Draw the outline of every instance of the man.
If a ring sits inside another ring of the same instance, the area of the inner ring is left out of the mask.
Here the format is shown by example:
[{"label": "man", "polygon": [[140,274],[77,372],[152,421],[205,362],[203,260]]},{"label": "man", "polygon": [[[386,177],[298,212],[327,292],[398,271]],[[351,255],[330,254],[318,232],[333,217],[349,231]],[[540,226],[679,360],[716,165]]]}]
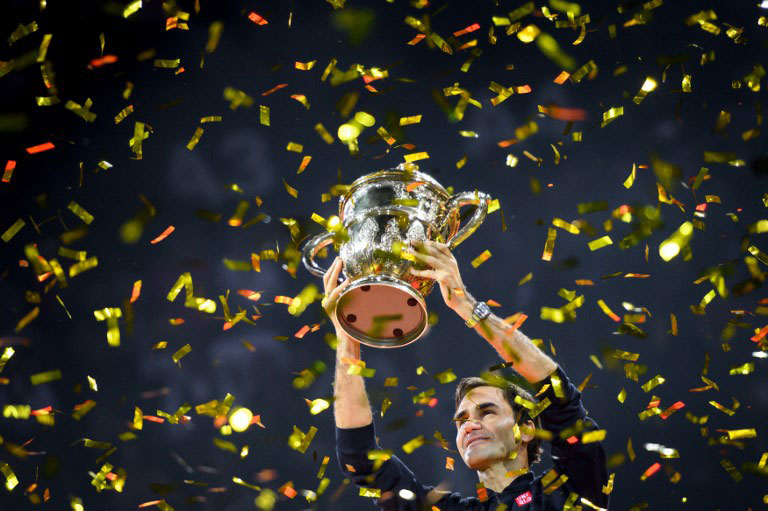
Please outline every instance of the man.
[{"label": "man", "polygon": [[[334,312],[339,295],[349,282],[337,283],[343,262],[337,257],[324,279],[326,296],[322,304],[333,321],[338,339],[334,393],[334,403],[338,457],[342,471],[358,485],[379,490],[378,506],[383,510],[549,510],[603,508],[608,506],[607,470],[604,450],[599,441],[583,443],[584,434],[598,429],[581,404],[581,393],[571,384],[563,371],[522,333],[491,313],[486,305],[473,299],[464,286],[456,260],[446,245],[435,242],[415,242],[414,256],[430,269],[410,271],[416,276],[432,278],[438,282],[445,303],[490,344],[500,356],[536,389],[538,399],[516,385],[486,381],[479,378],[464,378],[456,388],[456,445],[464,463],[479,475],[478,497],[464,497],[421,484],[399,458],[381,453],[376,439],[372,413],[361,375],[348,373],[348,365],[360,359],[360,344],[344,332],[336,321]],[[539,445],[542,437],[550,439],[554,468],[542,476],[535,477],[528,467],[539,459],[541,452]]]}]

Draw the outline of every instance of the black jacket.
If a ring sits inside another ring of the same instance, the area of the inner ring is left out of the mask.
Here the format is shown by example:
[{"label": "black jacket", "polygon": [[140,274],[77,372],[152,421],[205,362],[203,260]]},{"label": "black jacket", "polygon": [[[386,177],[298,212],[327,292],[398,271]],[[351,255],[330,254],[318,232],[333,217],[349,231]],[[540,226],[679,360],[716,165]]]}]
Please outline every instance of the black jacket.
[{"label": "black jacket", "polygon": [[[584,510],[591,509],[582,497],[598,508],[608,508],[608,495],[601,490],[608,481],[605,452],[600,442],[582,443],[580,431],[598,430],[596,423],[589,417],[581,402],[581,393],[572,385],[560,367],[555,373],[560,376],[565,398],[557,398],[551,385],[538,399],[549,398],[552,404],[540,413],[542,427],[553,434],[551,450],[554,467],[539,477],[531,472],[519,476],[500,493],[487,489],[487,499],[481,500],[477,497],[463,497],[457,493],[441,492],[422,484],[399,458],[393,455],[376,471],[372,470],[374,463],[368,456],[369,451],[381,449],[377,443],[373,424],[358,428],[336,430],[337,454],[342,472],[359,486],[381,491],[381,497],[375,500],[382,511],[417,511],[438,509],[442,511],[459,511],[534,510],[559,511],[581,505]],[[354,473],[348,469],[348,465],[354,468]]]}]

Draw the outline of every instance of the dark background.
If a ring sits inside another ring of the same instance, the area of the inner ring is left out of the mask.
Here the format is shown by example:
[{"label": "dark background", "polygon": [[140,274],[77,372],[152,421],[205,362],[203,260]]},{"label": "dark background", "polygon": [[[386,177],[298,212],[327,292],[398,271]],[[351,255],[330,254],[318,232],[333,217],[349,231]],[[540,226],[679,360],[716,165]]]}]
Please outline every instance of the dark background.
[{"label": "dark background", "polygon": [[[402,162],[404,153],[427,151],[419,167],[456,191],[480,189],[499,199],[502,211],[490,214],[479,230],[455,251],[471,294],[500,302],[499,315],[529,314],[522,330],[543,342],[577,385],[592,375],[584,391],[585,406],[607,433],[605,442],[615,479],[611,509],[764,509],[766,471],[756,467],[766,444],[765,344],[748,340],[765,324],[760,308],[764,265],[753,276],[745,263],[749,244],[768,250],[768,244],[750,226],[765,216],[765,134],[744,141],[765,106],[765,77],[755,92],[742,80],[758,65],[766,66],[766,28],[757,21],[768,13],[754,2],[671,2],[649,10],[642,2],[582,4],[590,19],[585,41],[573,47],[579,29],[557,28],[538,11],[520,20],[554,36],[579,67],[593,59],[599,71],[578,83],[553,84],[562,69],[535,47],[496,27],[497,44],[487,42],[492,16],[506,16],[519,2],[347,2],[342,10],[322,1],[212,2],[165,4],[152,0],[126,20],[119,2],[92,2],[5,2],[0,13],[0,35],[36,19],[40,30],[11,44],[0,43],[0,61],[16,60],[16,68],[0,78],[0,165],[18,161],[10,183],[0,183],[0,232],[22,217],[27,225],[0,249],[0,346],[17,350],[1,374],[0,403],[54,408],[55,425],[0,417],[1,461],[9,464],[21,482],[12,492],[0,491],[1,509],[27,509],[50,488],[49,508],[69,509],[70,497],[80,497],[87,509],[134,509],[143,502],[164,499],[177,509],[252,509],[258,492],[232,483],[233,476],[275,491],[290,480],[297,490],[317,490],[320,461],[328,454],[330,486],[315,502],[280,496],[276,509],[343,509],[372,506],[344,483],[335,461],[332,410],[311,416],[304,399],[330,398],[334,353],[323,337],[331,331],[317,301],[296,318],[274,296],[294,296],[317,279],[297,265],[295,244],[281,218],[297,219],[303,239],[323,232],[309,215],[331,216],[338,201],[320,202],[332,185]],[[367,383],[382,445],[400,455],[423,481],[472,495],[477,476],[434,443],[406,456],[400,446],[417,435],[439,431],[452,443],[453,384],[439,384],[432,376],[450,367],[459,377],[476,374],[499,362],[494,352],[432,294],[427,303],[439,320],[428,336],[398,351],[363,350],[363,357],[377,373]],[[36,244],[44,258],[73,263],[57,254],[62,233],[84,224],[66,208],[72,199],[94,215],[86,236],[66,246],[98,257],[98,267],[52,287],[21,264],[25,245]],[[196,295],[214,299],[230,290],[229,307],[261,315],[254,326],[241,322],[225,332],[221,302],[213,316],[165,299],[181,272],[191,272]],[[193,407],[230,394],[261,417],[264,427],[225,437]],[[403,22],[406,16],[425,19],[442,38],[475,22],[482,28],[458,38],[463,43],[476,38],[483,52],[466,73],[459,70],[469,50],[445,54],[427,40],[408,46],[418,32]],[[704,195],[718,195],[722,203],[709,203],[691,242],[692,259],[661,260],[657,246],[704,204]],[[128,472],[124,492],[96,491],[87,472],[100,470],[102,450],[83,447],[82,438],[112,443],[119,449],[105,461]],[[366,91],[362,77],[336,86],[319,78],[332,57],[343,72],[354,64],[388,69],[389,77],[370,83],[378,92]],[[146,414],[173,413],[186,402],[193,406],[186,424],[146,422],[135,440],[122,442],[117,435],[129,430],[136,405]],[[629,334],[599,309],[599,298],[623,316],[622,301],[648,310],[643,339]],[[43,34],[53,34],[46,59],[54,69],[58,105],[38,107],[34,97],[48,95],[35,57]],[[575,321],[558,324],[539,318],[541,306],[562,307],[561,287],[586,295]],[[361,134],[357,156],[335,137],[337,128],[360,110],[375,116],[376,124]],[[538,114],[537,104],[583,109],[588,117],[570,128],[584,134],[580,143],[563,133],[567,123]],[[583,220],[579,236],[559,230],[551,262],[540,259],[552,219]],[[122,306],[121,347],[108,347],[105,326],[92,311]],[[482,104],[457,121],[449,114],[460,97],[444,97],[441,90],[457,82]],[[229,270],[223,260],[249,261],[251,253],[280,248],[280,261],[262,261],[261,272]],[[709,280],[694,283],[708,271],[723,274],[727,290],[698,315],[691,310],[713,286]],[[627,378],[614,350],[637,353],[645,370],[637,383]],[[507,87],[528,84],[532,90],[492,107],[491,80]],[[129,144],[136,121],[152,126],[141,161],[134,159]],[[286,445],[293,427],[319,430],[304,455]],[[686,17],[714,8],[719,36],[685,24]],[[657,395],[662,410],[681,400],[686,406],[667,419],[637,417]],[[537,134],[506,149],[496,145],[532,119],[539,127]],[[14,327],[36,304],[25,299],[25,291],[41,292],[40,316],[17,333]],[[251,95],[254,106],[231,109],[222,94],[229,86]],[[245,228],[226,224],[242,199],[250,204],[244,223],[263,212],[261,220]],[[203,116],[221,115],[191,152],[185,147]],[[97,117],[91,124],[63,107],[68,99],[83,105],[89,97]],[[165,19],[180,10],[190,13],[189,30],[165,30]],[[214,437],[251,447],[245,459],[214,446]],[[146,226],[133,244],[121,237],[121,226],[136,218]],[[704,161],[704,151],[732,152],[743,166]],[[225,25],[217,49],[205,52],[209,26],[219,20]],[[757,437],[729,443],[720,430],[756,428]],[[639,106],[631,101],[648,75],[660,83]],[[62,380],[33,386],[29,375],[60,368]],[[101,56],[99,33],[116,62],[89,70],[89,62]],[[414,405],[411,396],[435,386],[437,406]],[[679,450],[679,459],[664,459],[643,446],[651,442]],[[659,179],[685,208],[657,202]],[[319,374],[307,388],[294,388],[295,377],[312,366]],[[70,417],[74,406],[90,398],[98,405],[79,421]],[[647,235],[631,247],[620,248],[620,240],[644,225]],[[185,72],[153,67],[153,60],[179,58]],[[602,112],[620,105],[625,114],[601,129]],[[578,203],[607,201],[606,210],[579,215]],[[144,285],[128,319],[126,301],[138,279]],[[608,233],[614,244],[591,252],[586,243]],[[659,373],[667,382],[646,394],[639,386]],[[51,140],[57,148],[30,156],[24,148]],[[693,193],[690,182],[704,165],[711,176]],[[391,149],[374,132],[383,125],[398,141]],[[252,303],[236,293],[239,288],[262,291],[261,301]],[[336,140],[328,146],[313,130],[320,121]],[[750,361],[756,366],[750,375],[731,375],[728,370]],[[468,264],[486,248],[494,255],[476,270]],[[611,215],[623,204],[635,212],[629,223]],[[343,117],[339,101],[359,93],[356,105]],[[176,365],[170,355],[188,342],[193,350]],[[259,123],[259,104],[271,107],[271,127]],[[731,124],[716,132],[715,123],[721,110],[731,113]],[[422,123],[399,128],[399,117],[422,114]],[[622,186],[634,163],[642,165],[630,190]],[[116,126],[113,117],[130,103],[136,111]],[[664,181],[663,161],[677,166],[679,173]],[[163,242],[150,244],[169,224],[177,229]],[[300,340],[293,336],[302,326],[323,323]],[[253,10],[270,22],[260,27],[246,18]],[[655,461],[663,468],[643,482],[640,477]],[[394,402],[383,418],[377,413],[385,396]],[[294,62],[318,61],[310,71],[295,70]],[[728,25],[743,30],[741,42],[727,36]],[[286,151],[288,141],[304,144],[302,155]],[[218,222],[195,214],[200,208],[220,214]],[[660,214],[654,224],[637,213],[653,209]],[[702,373],[720,388],[689,392],[704,385]],[[692,92],[682,92],[682,74],[691,74]],[[731,417],[707,403],[712,400],[736,411]],[[307,110],[289,95],[304,94],[312,106]],[[385,377],[399,376],[398,388],[383,388]],[[296,175],[303,154],[313,156],[306,170]],[[679,335],[670,334],[670,313],[678,317]],[[447,454],[457,461],[455,473],[444,469]],[[287,194],[282,179],[298,190],[298,199]],[[701,54],[712,51],[716,60],[701,65]],[[126,81],[135,84],[131,97],[123,100]],[[87,375],[98,381],[98,392],[88,390]],[[516,167],[505,165],[510,152],[520,159]],[[728,474],[721,460],[731,462],[739,474]],[[575,279],[592,279],[595,286],[576,286]],[[289,85],[265,97],[261,94],[282,83]],[[623,405],[615,398],[623,387],[628,393]],[[705,425],[693,424],[692,417],[709,416]],[[637,459],[625,454],[630,437]],[[478,138],[461,137],[459,130],[475,131]],[[159,340],[169,343],[165,350],[151,350]],[[649,278],[624,278],[625,273],[649,274]],[[562,156],[555,165],[552,143]],[[523,151],[543,159],[538,166]],[[531,271],[533,280],[517,285]]]}]

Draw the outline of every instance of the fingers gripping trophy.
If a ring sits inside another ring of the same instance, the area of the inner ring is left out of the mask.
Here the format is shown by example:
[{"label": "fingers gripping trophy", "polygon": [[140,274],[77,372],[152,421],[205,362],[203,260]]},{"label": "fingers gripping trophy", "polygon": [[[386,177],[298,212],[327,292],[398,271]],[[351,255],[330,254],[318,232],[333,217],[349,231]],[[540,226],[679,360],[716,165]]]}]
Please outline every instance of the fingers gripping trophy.
[{"label": "fingers gripping trophy", "polygon": [[[429,247],[433,253],[443,251],[446,255],[474,232],[485,219],[490,198],[487,194],[478,191],[450,194],[432,177],[409,166],[402,166],[365,175],[355,180],[340,199],[339,216],[342,228],[337,231],[323,233],[310,240],[303,249],[303,263],[312,274],[323,277],[326,296],[322,305],[330,313],[334,326],[362,343],[373,347],[390,348],[405,346],[423,335],[427,327],[427,310],[425,301],[442,269],[435,263],[445,259],[428,255],[430,250],[413,251],[411,247]],[[314,259],[320,251],[331,244],[339,248],[339,255],[328,269],[321,268]],[[459,212],[466,206],[477,206],[474,212],[462,226]],[[341,274],[345,277],[342,283],[338,284]]]}]

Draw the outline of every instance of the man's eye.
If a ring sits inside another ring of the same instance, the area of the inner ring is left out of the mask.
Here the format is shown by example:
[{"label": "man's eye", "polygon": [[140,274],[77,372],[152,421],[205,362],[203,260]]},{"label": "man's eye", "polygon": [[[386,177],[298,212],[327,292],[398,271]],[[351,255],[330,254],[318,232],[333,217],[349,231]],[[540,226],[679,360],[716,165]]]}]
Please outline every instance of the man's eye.
[{"label": "man's eye", "polygon": [[495,413],[491,410],[484,410],[482,413],[483,417],[484,416],[490,413]]}]

